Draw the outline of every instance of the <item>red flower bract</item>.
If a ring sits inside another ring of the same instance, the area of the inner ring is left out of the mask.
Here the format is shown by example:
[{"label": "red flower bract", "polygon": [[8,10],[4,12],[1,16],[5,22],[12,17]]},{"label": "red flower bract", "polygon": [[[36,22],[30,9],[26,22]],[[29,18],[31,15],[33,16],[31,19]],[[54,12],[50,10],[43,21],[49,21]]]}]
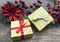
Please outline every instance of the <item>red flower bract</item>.
[{"label": "red flower bract", "polygon": [[3,4],[2,8],[3,12],[2,13],[3,16],[7,17],[8,22],[9,21],[14,20],[18,20],[19,18],[22,14],[21,9],[20,10],[19,6],[15,6],[11,3],[5,3],[7,4]]}]

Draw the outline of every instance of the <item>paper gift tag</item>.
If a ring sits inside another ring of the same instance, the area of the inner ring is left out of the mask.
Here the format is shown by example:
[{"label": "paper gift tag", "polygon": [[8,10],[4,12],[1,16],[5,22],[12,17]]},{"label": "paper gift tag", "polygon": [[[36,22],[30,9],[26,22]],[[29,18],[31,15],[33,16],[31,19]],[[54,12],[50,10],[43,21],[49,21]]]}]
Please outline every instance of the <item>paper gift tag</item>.
[{"label": "paper gift tag", "polygon": [[53,19],[43,7],[38,8],[35,12],[34,12],[30,15],[28,17],[32,23],[36,26],[36,28],[40,31],[45,27],[51,22],[53,21]]}]

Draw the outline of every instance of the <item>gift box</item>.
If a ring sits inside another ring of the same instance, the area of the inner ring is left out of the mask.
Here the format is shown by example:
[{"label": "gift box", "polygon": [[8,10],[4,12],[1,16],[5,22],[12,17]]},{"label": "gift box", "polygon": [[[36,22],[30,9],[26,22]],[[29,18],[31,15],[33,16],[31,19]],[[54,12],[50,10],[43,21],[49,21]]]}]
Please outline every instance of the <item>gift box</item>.
[{"label": "gift box", "polygon": [[11,24],[11,38],[14,40],[24,40],[24,39],[32,37],[33,33],[30,23],[28,19],[26,19],[22,20],[18,21],[20,20],[14,21],[12,21]]},{"label": "gift box", "polygon": [[39,8],[34,12],[30,15],[28,17],[32,23],[36,26],[36,28],[40,31],[45,27],[51,22],[53,21],[53,19],[43,7],[42,6]]}]

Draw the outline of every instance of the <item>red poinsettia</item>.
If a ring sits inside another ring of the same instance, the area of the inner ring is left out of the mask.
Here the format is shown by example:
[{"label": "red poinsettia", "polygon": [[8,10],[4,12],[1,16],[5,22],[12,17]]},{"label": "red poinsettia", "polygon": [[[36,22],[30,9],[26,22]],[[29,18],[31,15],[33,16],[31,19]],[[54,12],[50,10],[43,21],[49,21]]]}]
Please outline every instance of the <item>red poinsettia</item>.
[{"label": "red poinsettia", "polygon": [[3,4],[2,9],[3,10],[2,15],[8,18],[6,19],[9,21],[14,20],[18,20],[18,19],[23,17],[23,15],[20,8],[18,7],[20,6],[15,6],[11,3],[7,2],[9,3]]}]

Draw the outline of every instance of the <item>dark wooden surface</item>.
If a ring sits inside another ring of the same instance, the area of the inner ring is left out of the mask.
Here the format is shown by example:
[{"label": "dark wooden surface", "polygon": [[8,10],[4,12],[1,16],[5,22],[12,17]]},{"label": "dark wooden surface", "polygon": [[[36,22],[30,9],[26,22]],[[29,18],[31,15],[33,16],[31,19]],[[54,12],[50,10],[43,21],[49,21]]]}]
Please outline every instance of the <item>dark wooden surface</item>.
[{"label": "dark wooden surface", "polygon": [[[55,25],[51,24],[50,23],[47,27],[46,26],[44,30],[43,28],[43,30],[39,32],[40,31],[36,31],[38,30],[33,27],[34,28],[32,28],[34,33],[32,38],[20,41],[14,41],[17,42],[60,42],[60,24],[56,23]],[[10,37],[10,26],[3,24],[0,22],[0,42],[13,42]],[[53,5],[52,0],[42,0],[43,2],[42,6],[43,6],[46,10],[45,5],[46,7],[46,3],[50,2],[51,4],[52,5]],[[37,1],[33,0],[27,0],[25,1],[29,4]],[[4,2],[7,0],[0,0],[0,5]],[[10,0],[8,0],[12,2],[14,1]],[[1,17],[0,19],[1,21]]]}]

